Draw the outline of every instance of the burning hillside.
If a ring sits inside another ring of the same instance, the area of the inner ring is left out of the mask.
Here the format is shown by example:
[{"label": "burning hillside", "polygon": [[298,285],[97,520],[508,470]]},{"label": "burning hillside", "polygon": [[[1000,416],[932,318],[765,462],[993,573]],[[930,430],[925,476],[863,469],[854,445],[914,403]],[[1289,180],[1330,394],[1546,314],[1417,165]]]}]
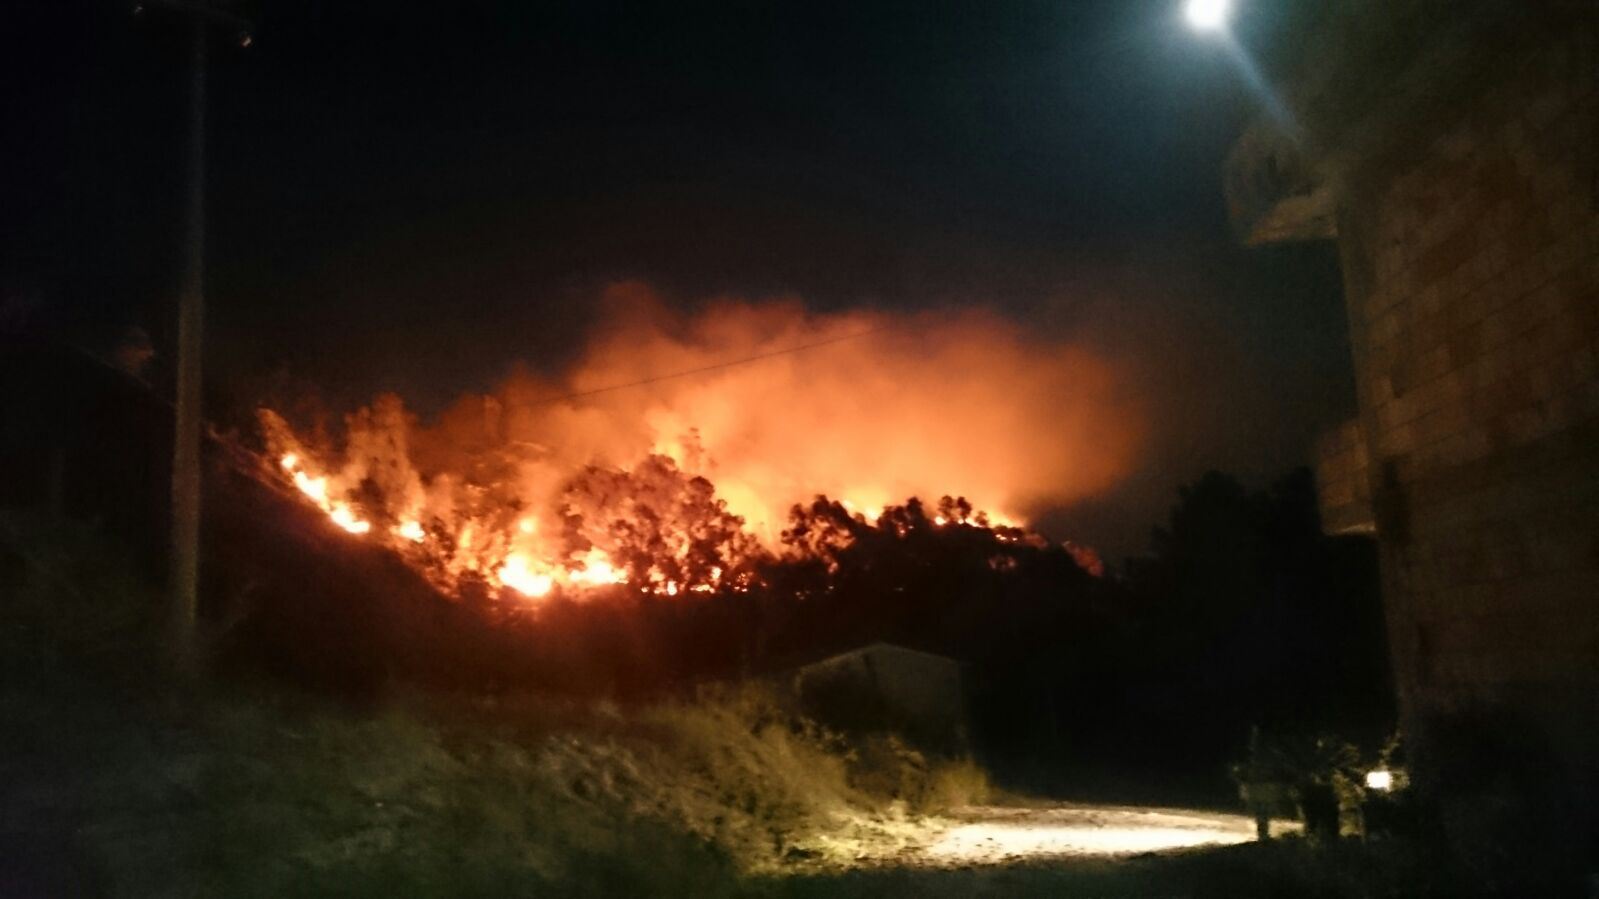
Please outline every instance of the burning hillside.
[{"label": "burning hillside", "polygon": [[1119,395],[1115,372],[1105,361],[1075,347],[1039,344],[993,314],[894,316],[877,313],[810,315],[797,302],[715,304],[692,318],[672,315],[644,289],[630,284],[610,291],[611,321],[565,378],[549,380],[518,372],[491,395],[464,397],[434,422],[424,423],[391,394],[345,417],[342,430],[294,425],[272,409],[260,411],[263,438],[280,474],[345,530],[389,545],[444,589],[536,598],[617,585],[661,595],[747,590],[764,559],[782,552],[791,509],[820,495],[835,497],[863,524],[906,497],[968,496],[928,519],[936,526],[1000,527],[1001,536],[1040,505],[1078,500],[1111,486],[1131,466],[1141,424]]}]

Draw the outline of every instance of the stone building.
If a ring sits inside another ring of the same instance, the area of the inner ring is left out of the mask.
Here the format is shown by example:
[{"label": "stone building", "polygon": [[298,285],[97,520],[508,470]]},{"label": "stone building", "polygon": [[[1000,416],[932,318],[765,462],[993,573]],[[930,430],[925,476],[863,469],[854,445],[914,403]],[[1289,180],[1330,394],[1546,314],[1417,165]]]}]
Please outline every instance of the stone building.
[{"label": "stone building", "polygon": [[1331,536],[1358,535],[1371,536],[1376,532],[1372,508],[1368,449],[1364,431],[1357,418],[1324,435],[1316,447],[1316,474],[1318,498],[1323,530]]},{"label": "stone building", "polygon": [[1595,764],[1599,754],[1599,24],[1599,3],[1558,0],[1335,0],[1278,38],[1288,62],[1271,70],[1276,109],[1239,137],[1224,177],[1234,223],[1246,243],[1334,239],[1340,251],[1361,416],[1322,445],[1322,491],[1328,525],[1342,531],[1374,530],[1379,542],[1395,679],[1422,786],[1448,841],[1466,851],[1512,833],[1554,835],[1549,852],[1595,869]]}]

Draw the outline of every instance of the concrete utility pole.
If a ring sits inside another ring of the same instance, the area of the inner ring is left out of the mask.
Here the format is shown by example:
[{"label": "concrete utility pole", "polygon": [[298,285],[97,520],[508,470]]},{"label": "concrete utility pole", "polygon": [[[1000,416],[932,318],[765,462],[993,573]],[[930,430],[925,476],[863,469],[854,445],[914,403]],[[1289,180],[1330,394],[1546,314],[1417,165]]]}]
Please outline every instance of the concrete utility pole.
[{"label": "concrete utility pole", "polygon": [[[205,215],[206,84],[210,31],[218,27],[232,29],[242,47],[251,43],[249,22],[214,3],[156,0],[151,5],[187,19],[192,32],[189,147],[185,223],[185,263],[179,299],[174,441],[171,486],[171,536],[169,577],[174,651],[185,669],[196,662],[202,482],[204,279]],[[143,13],[145,6],[137,6],[134,12]]]}]

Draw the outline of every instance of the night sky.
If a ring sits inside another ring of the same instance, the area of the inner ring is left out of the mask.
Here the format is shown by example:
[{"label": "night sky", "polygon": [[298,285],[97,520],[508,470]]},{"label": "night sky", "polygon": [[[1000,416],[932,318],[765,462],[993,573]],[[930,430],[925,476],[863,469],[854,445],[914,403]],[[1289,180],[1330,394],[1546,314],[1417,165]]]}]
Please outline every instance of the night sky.
[{"label": "night sky", "polygon": [[[1120,555],[1142,549],[1180,484],[1216,467],[1258,482],[1307,461],[1314,437],[1355,410],[1336,259],[1330,244],[1244,250],[1229,233],[1221,185],[1222,157],[1255,105],[1222,46],[1184,28],[1175,0],[1087,0],[883,3],[388,2],[260,0],[254,47],[218,46],[211,86],[209,373],[217,393],[242,395],[273,371],[305,379],[338,405],[394,388],[424,411],[495,383],[517,360],[555,372],[581,347],[602,284],[637,277],[687,305],[714,295],[801,295],[814,309],[993,306],[1043,335],[1080,340],[1129,362],[1154,413],[1152,443],[1136,474],[1112,495],[1050,516],[1048,528]],[[0,145],[0,298],[34,297],[36,319],[86,347],[104,348],[137,324],[167,353],[180,260],[186,60],[181,31],[160,15],[133,17],[130,3],[11,0],[0,26],[0,82],[6,138]],[[1243,4],[1240,43],[1266,54],[1291,2]]]}]

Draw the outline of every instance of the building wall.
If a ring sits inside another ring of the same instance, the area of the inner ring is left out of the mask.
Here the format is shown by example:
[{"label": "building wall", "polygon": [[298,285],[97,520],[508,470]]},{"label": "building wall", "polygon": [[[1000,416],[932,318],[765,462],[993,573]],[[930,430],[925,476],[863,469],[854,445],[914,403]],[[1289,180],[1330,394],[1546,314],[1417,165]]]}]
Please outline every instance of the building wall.
[{"label": "building wall", "polygon": [[1325,434],[1318,442],[1316,449],[1316,476],[1319,508],[1323,530],[1329,535],[1374,535],[1375,529],[1371,501],[1368,453],[1364,431],[1358,417]]},{"label": "building wall", "polygon": [[1368,160],[1342,184],[1339,229],[1375,517],[1380,541],[1396,678],[1410,727],[1421,736],[1449,715],[1482,714],[1519,722],[1517,740],[1547,748],[1556,772],[1592,810],[1599,729],[1599,66],[1592,32],[1576,31],[1556,43],[1494,61],[1476,93],[1438,128],[1416,128],[1382,158]]},{"label": "building wall", "polygon": [[795,689],[811,715],[832,726],[861,732],[894,731],[923,747],[944,751],[959,751],[966,746],[966,695],[961,665],[954,660],[889,644],[877,643],[806,666],[796,674]]}]

